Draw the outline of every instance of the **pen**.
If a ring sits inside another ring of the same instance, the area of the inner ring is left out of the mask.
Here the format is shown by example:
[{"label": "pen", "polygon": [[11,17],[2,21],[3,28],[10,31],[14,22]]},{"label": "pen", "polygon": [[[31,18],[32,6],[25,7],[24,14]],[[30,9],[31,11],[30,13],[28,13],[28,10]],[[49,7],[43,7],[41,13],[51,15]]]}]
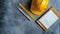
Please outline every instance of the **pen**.
[{"label": "pen", "polygon": [[23,6],[20,2],[19,5],[29,16],[33,19],[34,19],[34,16]]},{"label": "pen", "polygon": [[32,19],[20,8],[17,9],[24,15],[24,16],[30,20]]}]

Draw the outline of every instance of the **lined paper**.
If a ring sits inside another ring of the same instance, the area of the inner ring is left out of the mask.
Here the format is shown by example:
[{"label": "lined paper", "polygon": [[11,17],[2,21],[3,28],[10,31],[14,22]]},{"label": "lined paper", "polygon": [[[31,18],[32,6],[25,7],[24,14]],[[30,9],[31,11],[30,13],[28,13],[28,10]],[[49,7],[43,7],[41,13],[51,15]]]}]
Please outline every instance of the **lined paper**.
[{"label": "lined paper", "polygon": [[49,10],[46,14],[42,16],[39,20],[47,29],[58,20],[58,17],[54,14],[52,10]]}]

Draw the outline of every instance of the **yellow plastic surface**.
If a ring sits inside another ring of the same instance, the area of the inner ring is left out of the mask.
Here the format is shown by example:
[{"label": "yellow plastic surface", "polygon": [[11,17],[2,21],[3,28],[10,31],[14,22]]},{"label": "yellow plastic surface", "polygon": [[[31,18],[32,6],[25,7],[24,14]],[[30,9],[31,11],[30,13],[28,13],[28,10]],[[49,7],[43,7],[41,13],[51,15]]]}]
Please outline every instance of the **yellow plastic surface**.
[{"label": "yellow plastic surface", "polygon": [[32,0],[31,7],[30,9],[32,13],[37,15],[41,15],[47,7],[48,5],[48,0]]}]

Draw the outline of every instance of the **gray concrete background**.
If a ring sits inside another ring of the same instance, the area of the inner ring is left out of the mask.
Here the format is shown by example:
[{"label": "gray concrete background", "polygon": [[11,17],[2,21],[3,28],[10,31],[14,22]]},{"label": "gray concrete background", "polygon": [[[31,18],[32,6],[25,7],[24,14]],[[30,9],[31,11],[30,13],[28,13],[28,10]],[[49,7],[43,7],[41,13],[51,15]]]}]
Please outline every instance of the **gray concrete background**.
[{"label": "gray concrete background", "polygon": [[[29,3],[31,0],[0,0],[0,34],[59,34],[60,31],[60,19],[50,28],[46,32],[42,30],[41,27],[40,27],[35,23],[35,21],[38,18],[38,16],[34,15],[35,16],[35,19],[31,21],[28,20],[21,12],[18,12],[17,8],[16,8],[18,5],[19,2],[21,3],[29,10],[29,6],[26,5],[26,3],[28,3],[31,4]],[[60,14],[60,0],[49,0],[49,5],[48,6],[49,9],[51,6],[55,7]],[[28,1],[28,2],[27,2]]]}]

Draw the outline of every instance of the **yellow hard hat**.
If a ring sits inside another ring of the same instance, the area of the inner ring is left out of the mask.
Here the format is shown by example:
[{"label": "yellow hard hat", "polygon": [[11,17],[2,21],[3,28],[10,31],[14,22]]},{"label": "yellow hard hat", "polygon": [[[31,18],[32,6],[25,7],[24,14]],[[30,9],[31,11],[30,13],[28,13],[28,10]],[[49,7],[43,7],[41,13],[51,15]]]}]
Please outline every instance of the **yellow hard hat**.
[{"label": "yellow hard hat", "polygon": [[37,15],[41,15],[47,7],[48,5],[48,0],[32,0],[31,7],[30,9],[32,13]]}]

